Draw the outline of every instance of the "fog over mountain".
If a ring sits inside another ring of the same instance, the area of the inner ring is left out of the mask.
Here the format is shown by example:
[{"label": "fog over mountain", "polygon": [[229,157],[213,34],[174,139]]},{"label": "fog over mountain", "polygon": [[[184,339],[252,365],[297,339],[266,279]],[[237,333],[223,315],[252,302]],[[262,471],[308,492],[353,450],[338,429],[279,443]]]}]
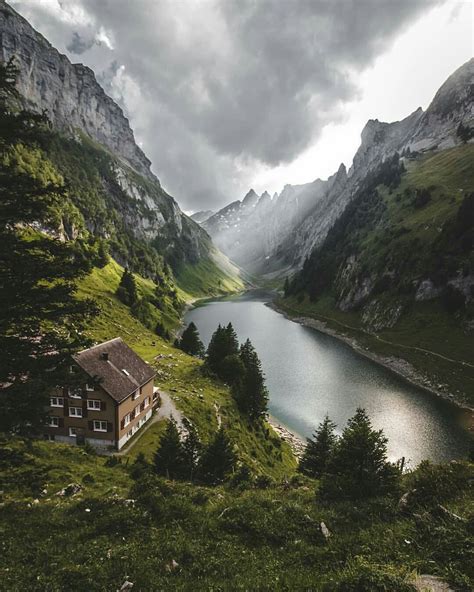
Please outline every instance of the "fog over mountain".
[{"label": "fog over mountain", "polygon": [[80,61],[94,69],[106,91],[125,108],[140,143],[152,160],[154,171],[186,210],[217,209],[248,187],[257,169],[283,166],[293,161],[317,140],[324,126],[345,118],[344,105],[360,96],[359,76],[410,26],[434,7],[444,3],[440,0],[330,2],[310,0],[291,2],[242,0],[238,2],[219,0],[186,4],[186,10],[176,11],[176,2],[164,0],[111,1],[79,0],[15,0],[12,5],[74,62]]}]

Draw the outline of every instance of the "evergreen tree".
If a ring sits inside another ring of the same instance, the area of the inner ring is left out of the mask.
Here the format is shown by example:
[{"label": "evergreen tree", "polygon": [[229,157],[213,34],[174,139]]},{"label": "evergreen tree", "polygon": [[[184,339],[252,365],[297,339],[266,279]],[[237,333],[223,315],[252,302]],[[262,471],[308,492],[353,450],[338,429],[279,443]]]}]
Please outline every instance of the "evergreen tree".
[{"label": "evergreen tree", "polygon": [[186,329],[184,331],[181,337],[176,344],[180,349],[189,354],[193,356],[199,357],[203,357],[204,353],[204,347],[202,342],[201,342],[197,328],[194,322],[190,322]]},{"label": "evergreen tree", "polygon": [[385,494],[395,489],[398,482],[399,472],[397,468],[389,463],[387,459],[387,440],[382,431],[373,429],[369,418],[364,409],[358,408],[355,415],[348,422],[339,441],[329,464],[328,473],[324,475],[321,483],[320,492],[322,496],[328,499],[352,499],[363,498]]},{"label": "evergreen tree", "polygon": [[206,356],[206,365],[210,370],[220,377],[221,373],[222,365],[223,360],[227,357],[239,353],[239,346],[237,336],[231,322],[226,327],[222,327],[220,324],[212,336],[208,348]]},{"label": "evergreen tree", "polygon": [[136,284],[135,279],[132,273],[126,268],[124,271],[117,290],[116,293],[119,299],[125,304],[130,307],[136,305],[138,301],[138,296]]},{"label": "evergreen tree", "polygon": [[195,475],[202,453],[203,447],[197,431],[195,427],[187,418],[183,418],[183,424],[187,431],[186,437],[183,442],[183,477],[192,481]]},{"label": "evergreen tree", "polygon": [[220,366],[219,375],[222,380],[229,385],[235,386],[241,383],[245,374],[245,368],[243,362],[238,354],[233,354],[225,357],[222,361]]},{"label": "evergreen tree", "polygon": [[336,426],[326,414],[324,421],[320,423],[313,436],[313,440],[308,438],[305,450],[303,456],[300,461],[298,470],[305,475],[315,478],[319,478],[326,471],[337,441],[337,438],[334,432]]},{"label": "evergreen tree", "polygon": [[137,456],[131,467],[130,472],[131,477],[135,480],[141,479],[150,469],[150,465],[147,460],[143,452],[140,452]]},{"label": "evergreen tree", "polygon": [[234,396],[240,409],[244,413],[252,420],[259,420],[264,416],[268,408],[268,392],[265,385],[265,380],[258,355],[249,339],[240,347],[240,358],[245,369],[242,379],[236,385],[234,389]]},{"label": "evergreen tree", "polygon": [[231,441],[222,427],[216,433],[214,439],[205,450],[202,456],[199,468],[200,475],[203,481],[209,484],[217,484],[223,482],[226,478],[234,469],[236,462],[236,458]]},{"label": "evergreen tree", "polygon": [[156,472],[160,475],[165,476],[170,479],[177,479],[181,477],[184,469],[183,452],[183,447],[180,438],[179,432],[176,423],[174,419],[169,419],[165,433],[160,440],[159,446],[154,455],[154,467]]},{"label": "evergreen tree", "polygon": [[290,290],[290,283],[288,277],[288,275],[285,279],[283,290],[284,291],[284,295],[286,298],[289,294]]},{"label": "evergreen tree", "polygon": [[52,226],[53,213],[61,212],[61,206],[67,194],[63,179],[45,157],[39,147],[49,133],[47,118],[20,109],[15,83],[18,71],[10,60],[6,65],[0,64],[0,349],[2,353],[0,368],[0,430],[21,431],[39,430],[44,420],[44,408],[52,388],[65,382],[71,353],[88,344],[82,335],[82,329],[87,318],[97,311],[91,300],[79,301],[74,298],[77,280],[90,270],[90,264],[79,241],[60,241],[35,230],[33,225]]}]

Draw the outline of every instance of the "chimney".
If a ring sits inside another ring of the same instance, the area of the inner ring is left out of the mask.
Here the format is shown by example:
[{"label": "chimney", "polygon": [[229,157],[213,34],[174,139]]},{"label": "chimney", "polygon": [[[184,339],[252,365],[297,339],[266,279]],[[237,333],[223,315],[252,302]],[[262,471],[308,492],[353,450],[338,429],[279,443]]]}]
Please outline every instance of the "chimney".
[{"label": "chimney", "polygon": [[102,353],[101,354],[101,359],[105,361],[108,361],[109,357],[108,352],[104,352]]}]

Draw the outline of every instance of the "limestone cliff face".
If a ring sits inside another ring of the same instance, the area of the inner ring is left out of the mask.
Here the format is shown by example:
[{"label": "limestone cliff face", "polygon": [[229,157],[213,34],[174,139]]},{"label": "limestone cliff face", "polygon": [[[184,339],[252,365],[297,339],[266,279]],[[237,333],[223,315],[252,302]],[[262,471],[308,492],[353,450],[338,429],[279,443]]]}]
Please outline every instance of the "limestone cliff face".
[{"label": "limestone cliff face", "polygon": [[0,55],[3,62],[12,57],[20,68],[18,88],[30,109],[38,111],[46,110],[49,118],[56,128],[66,130],[79,129],[110,150],[139,173],[149,178],[155,179],[150,170],[150,162],[135,142],[129,123],[122,110],[104,91],[98,83],[92,70],[81,64],[72,64],[67,57],[59,53],[41,34],[34,30],[28,22],[1,0],[0,5]]},{"label": "limestone cliff face", "polygon": [[330,229],[349,203],[368,174],[396,152],[401,154],[406,150],[421,152],[431,150],[441,150],[461,144],[457,131],[460,122],[467,127],[474,127],[474,59],[471,59],[450,76],[437,93],[426,112],[420,108],[401,121],[392,123],[369,120],[361,133],[361,144],[353,159],[353,163],[348,172],[342,164],[336,173],[326,181],[317,180],[311,183],[297,186],[287,185],[279,196],[273,198],[266,208],[264,216],[259,216],[259,201],[252,211],[239,202],[226,207],[203,224],[222,250],[252,272],[270,276],[285,275],[300,268],[315,247],[321,244]]},{"label": "limestone cliff face", "polygon": [[[0,0],[0,62],[13,58],[20,71],[17,85],[25,106],[30,110],[39,112],[46,111],[54,129],[77,142],[82,143],[81,133],[106,150],[112,159],[111,175],[103,175],[102,181],[104,208],[113,210],[124,226],[120,227],[136,239],[160,245],[160,252],[174,261],[173,252],[178,253],[180,262],[196,263],[202,258],[210,257],[215,259],[215,250],[207,234],[199,225],[183,214],[175,200],[161,188],[159,181],[150,169],[150,162],[135,142],[133,132],[121,108],[103,91],[91,69],[81,64],[72,64],[67,57],[61,54],[21,16],[2,0]],[[110,237],[110,221],[97,220],[86,209],[82,212],[89,230],[102,236]]]}]

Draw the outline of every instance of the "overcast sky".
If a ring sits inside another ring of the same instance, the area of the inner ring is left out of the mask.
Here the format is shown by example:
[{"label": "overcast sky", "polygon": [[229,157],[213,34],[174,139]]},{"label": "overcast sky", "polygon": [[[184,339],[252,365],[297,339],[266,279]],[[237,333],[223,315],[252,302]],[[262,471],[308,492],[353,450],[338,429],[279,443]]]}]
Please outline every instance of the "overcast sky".
[{"label": "overcast sky", "polygon": [[137,141],[153,163],[152,167],[165,189],[175,196],[184,210],[216,209],[242,197],[251,186],[259,193],[280,191],[284,185],[308,182],[331,175],[342,161],[349,167],[360,140],[360,131],[369,117],[391,122],[403,118],[419,106],[425,108],[446,77],[473,55],[473,1],[465,0],[14,0],[9,2],[73,62],[81,62],[91,67],[107,92],[122,105],[131,122]]}]

